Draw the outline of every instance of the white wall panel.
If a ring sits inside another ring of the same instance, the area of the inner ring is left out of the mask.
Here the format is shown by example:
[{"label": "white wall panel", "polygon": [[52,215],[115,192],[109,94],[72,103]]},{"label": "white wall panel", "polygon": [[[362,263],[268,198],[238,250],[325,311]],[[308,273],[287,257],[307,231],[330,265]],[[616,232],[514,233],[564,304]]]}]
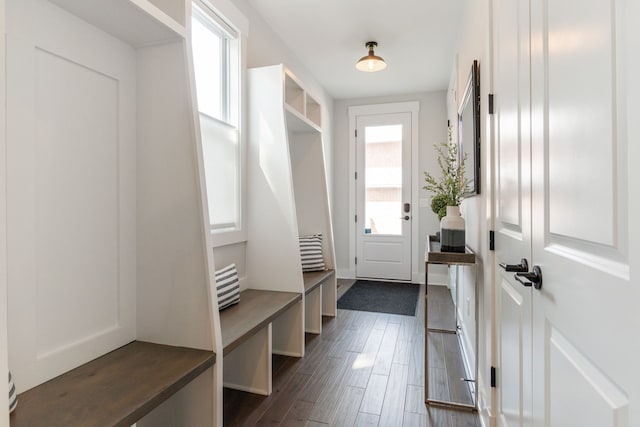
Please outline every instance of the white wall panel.
[{"label": "white wall panel", "polygon": [[45,51],[36,50],[35,93],[35,221],[35,273],[38,357],[42,356],[107,330],[117,328],[120,321],[119,281],[118,234],[119,173],[118,164],[118,83],[115,79]]},{"label": "white wall panel", "polygon": [[128,46],[46,2],[30,0],[12,3],[13,18],[8,29],[7,103],[8,107],[7,152],[9,162],[7,172],[8,211],[9,331],[9,360],[20,392],[135,339],[135,194],[135,52]]},{"label": "white wall panel", "polygon": [[[274,66],[248,70],[249,122],[248,175],[249,201],[248,218],[249,236],[246,259],[248,268],[247,275],[251,288],[259,289],[302,292],[302,271],[299,263],[292,262],[299,259],[298,232],[290,155],[284,111],[283,88],[283,66]],[[272,250],[276,241],[277,251]]]},{"label": "white wall panel", "polygon": [[138,49],[138,99],[137,190],[138,194],[137,219],[137,335],[139,339],[165,344],[208,349],[215,349],[211,334],[212,325],[208,305],[206,258],[203,253],[204,243],[202,212],[197,171],[197,162],[192,120],[189,110],[187,76],[183,64],[185,48],[183,42]]}]

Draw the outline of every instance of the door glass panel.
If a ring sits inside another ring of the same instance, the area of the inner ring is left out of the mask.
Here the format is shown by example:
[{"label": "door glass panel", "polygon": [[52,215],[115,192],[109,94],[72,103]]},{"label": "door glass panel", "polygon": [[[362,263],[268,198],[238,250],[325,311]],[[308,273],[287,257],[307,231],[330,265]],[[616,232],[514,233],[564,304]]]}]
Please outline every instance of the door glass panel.
[{"label": "door glass panel", "polygon": [[385,126],[365,126],[365,227],[364,234],[402,235],[401,217],[402,213],[402,125],[389,125]]}]

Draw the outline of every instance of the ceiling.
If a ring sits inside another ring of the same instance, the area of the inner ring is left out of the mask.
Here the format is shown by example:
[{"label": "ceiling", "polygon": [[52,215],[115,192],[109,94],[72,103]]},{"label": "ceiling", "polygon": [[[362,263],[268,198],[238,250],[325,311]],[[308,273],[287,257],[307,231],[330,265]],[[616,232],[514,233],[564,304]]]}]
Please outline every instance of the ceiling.
[{"label": "ceiling", "polygon": [[[453,64],[456,40],[464,0],[249,0],[250,3],[334,98],[339,99],[388,95],[447,89]],[[383,57],[389,66],[385,70],[374,73],[366,73],[355,70],[355,61],[368,53],[364,43],[370,40],[379,42],[376,54]]]}]

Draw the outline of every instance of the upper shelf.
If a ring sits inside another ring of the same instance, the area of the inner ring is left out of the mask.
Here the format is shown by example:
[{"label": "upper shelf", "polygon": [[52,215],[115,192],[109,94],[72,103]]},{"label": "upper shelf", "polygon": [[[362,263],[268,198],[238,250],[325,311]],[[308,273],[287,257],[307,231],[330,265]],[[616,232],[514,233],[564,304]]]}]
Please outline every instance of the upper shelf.
[{"label": "upper shelf", "polygon": [[285,71],[285,104],[287,113],[288,126],[295,132],[307,132],[320,131],[322,125],[320,104],[312,97],[305,90],[289,72]]},{"label": "upper shelf", "polygon": [[139,47],[182,40],[186,37],[186,27],[174,19],[162,10],[147,0],[49,0],[53,3],[119,39],[126,42],[134,47]]},{"label": "upper shelf", "polygon": [[287,125],[287,129],[295,133],[312,133],[321,132],[321,128],[315,123],[314,123],[305,117],[298,111],[292,107],[288,104],[285,104],[285,108]]}]

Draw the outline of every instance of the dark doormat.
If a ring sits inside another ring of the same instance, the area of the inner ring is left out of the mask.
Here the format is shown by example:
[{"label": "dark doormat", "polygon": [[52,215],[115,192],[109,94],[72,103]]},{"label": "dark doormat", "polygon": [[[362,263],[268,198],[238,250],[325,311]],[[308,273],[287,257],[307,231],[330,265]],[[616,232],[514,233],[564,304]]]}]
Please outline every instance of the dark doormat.
[{"label": "dark doormat", "polygon": [[337,308],[342,309],[377,312],[414,316],[416,309],[420,286],[417,284],[401,283],[383,282],[363,280],[358,280],[351,287],[337,302]]}]

